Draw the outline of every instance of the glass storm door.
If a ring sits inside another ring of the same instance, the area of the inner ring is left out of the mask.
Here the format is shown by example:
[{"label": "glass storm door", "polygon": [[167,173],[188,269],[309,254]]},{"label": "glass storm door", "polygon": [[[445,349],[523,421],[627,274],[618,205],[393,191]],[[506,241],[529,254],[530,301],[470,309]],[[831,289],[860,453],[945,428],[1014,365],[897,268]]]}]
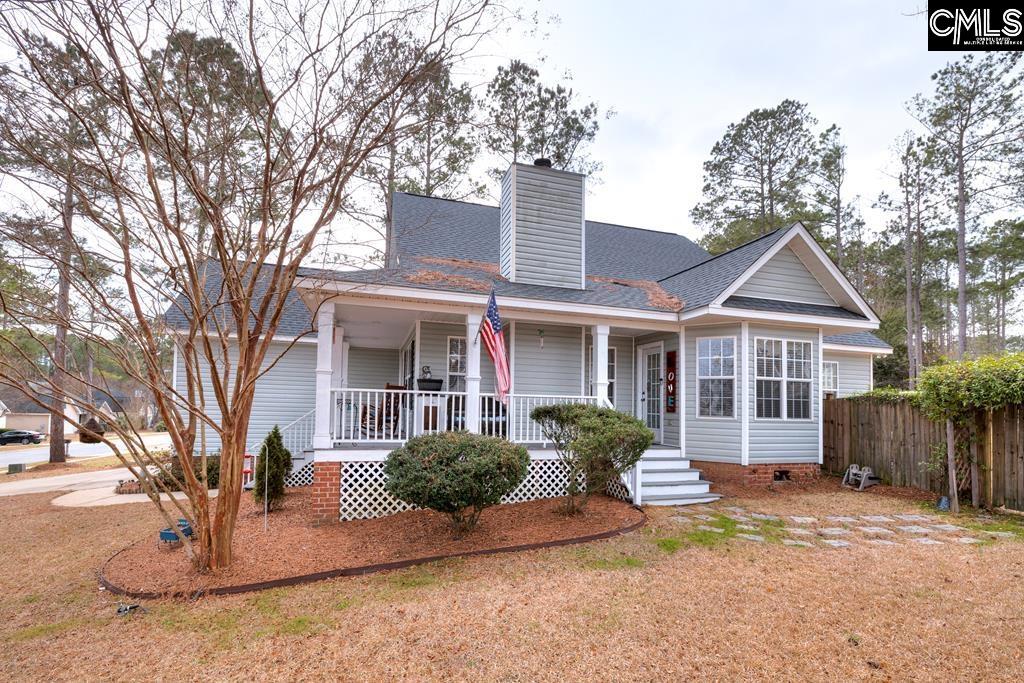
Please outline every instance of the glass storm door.
[{"label": "glass storm door", "polygon": [[641,391],[640,402],[641,418],[647,427],[653,431],[656,442],[662,442],[663,414],[663,351],[660,345],[640,348]]}]

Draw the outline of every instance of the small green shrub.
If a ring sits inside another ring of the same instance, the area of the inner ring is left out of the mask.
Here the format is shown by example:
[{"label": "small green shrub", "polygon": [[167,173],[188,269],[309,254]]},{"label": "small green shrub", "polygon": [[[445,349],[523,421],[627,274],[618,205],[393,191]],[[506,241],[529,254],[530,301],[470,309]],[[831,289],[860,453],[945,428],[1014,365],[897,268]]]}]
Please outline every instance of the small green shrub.
[{"label": "small green shrub", "polygon": [[273,509],[279,506],[285,495],[285,480],[292,468],[292,456],[289,450],[284,446],[280,430],[276,424],[264,441],[258,454],[254,476],[254,497],[257,503],[263,503],[266,494],[269,509]]},{"label": "small green shrub", "polygon": [[106,429],[102,422],[93,417],[89,417],[79,432],[79,442],[84,443],[93,444],[100,443],[104,434]]},{"label": "small green shrub", "polygon": [[385,464],[386,488],[391,495],[410,504],[439,511],[449,517],[458,535],[475,527],[483,510],[496,504],[523,481],[529,469],[529,455],[525,448],[502,439],[461,432],[444,432],[410,439],[404,446],[390,453]]},{"label": "small green shrub", "polygon": [[588,405],[563,404],[540,406],[531,410],[531,419],[539,423],[546,438],[554,444],[560,459],[567,470],[568,480],[564,510],[570,515],[582,511],[592,493],[606,490],[609,482],[620,476],[634,466],[653,442],[653,433],[637,418],[612,409]]},{"label": "small green shrub", "polygon": [[[161,469],[155,476],[167,490],[176,491],[181,489],[180,484],[184,484],[184,473],[180,460],[175,456],[171,456],[159,464]],[[219,456],[207,456],[206,461],[206,473],[208,489],[215,489],[219,486],[220,460]],[[192,472],[202,482],[202,457],[191,457]]]},{"label": "small green shrub", "polygon": [[916,391],[895,389],[891,387],[882,387],[850,396],[849,399],[855,401],[872,401],[890,403],[897,403],[908,402],[914,405],[919,405],[920,401],[920,392]]}]

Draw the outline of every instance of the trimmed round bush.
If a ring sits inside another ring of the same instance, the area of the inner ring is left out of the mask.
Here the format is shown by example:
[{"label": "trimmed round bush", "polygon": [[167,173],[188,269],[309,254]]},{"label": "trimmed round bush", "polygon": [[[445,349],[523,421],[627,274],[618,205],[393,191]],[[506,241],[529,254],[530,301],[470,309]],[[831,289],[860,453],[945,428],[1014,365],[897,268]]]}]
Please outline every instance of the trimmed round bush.
[{"label": "trimmed round bush", "polygon": [[476,525],[483,510],[500,502],[503,497],[517,488],[526,476],[529,466],[529,456],[526,448],[501,439],[463,432],[444,432],[412,438],[402,447],[391,452],[385,464],[386,488],[391,495],[409,504],[441,512],[449,517],[457,533],[461,535]]},{"label": "trimmed round bush", "polygon": [[609,408],[577,404],[538,406],[531,411],[531,419],[539,423],[546,438],[552,442],[568,475],[564,509],[567,514],[575,514],[583,509],[592,493],[605,491],[610,481],[617,478],[635,465],[653,442],[653,432],[635,417]]}]

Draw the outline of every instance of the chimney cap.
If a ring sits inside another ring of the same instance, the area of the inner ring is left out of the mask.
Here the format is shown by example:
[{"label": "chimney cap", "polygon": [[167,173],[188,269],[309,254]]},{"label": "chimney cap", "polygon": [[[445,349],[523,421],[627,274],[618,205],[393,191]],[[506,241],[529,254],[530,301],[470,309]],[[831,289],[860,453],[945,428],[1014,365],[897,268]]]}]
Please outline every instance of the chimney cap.
[{"label": "chimney cap", "polygon": [[534,160],[534,166],[548,168],[552,168],[552,161],[547,158],[538,158]]}]

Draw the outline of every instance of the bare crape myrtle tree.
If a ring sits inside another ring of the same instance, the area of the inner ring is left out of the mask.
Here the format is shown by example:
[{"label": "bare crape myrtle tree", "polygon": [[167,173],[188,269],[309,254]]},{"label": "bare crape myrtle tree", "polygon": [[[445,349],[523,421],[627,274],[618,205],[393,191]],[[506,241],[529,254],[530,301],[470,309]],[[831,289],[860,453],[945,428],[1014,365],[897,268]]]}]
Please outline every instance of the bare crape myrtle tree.
[{"label": "bare crape myrtle tree", "polygon": [[[302,264],[346,209],[352,178],[372,155],[417,130],[416,101],[437,73],[465,60],[485,37],[512,17],[484,0],[250,0],[160,1],[88,0],[81,2],[11,2],[0,7],[0,34],[16,60],[0,72],[0,148],[6,196],[20,198],[0,222],[0,244],[29,264],[46,264],[57,279],[50,296],[21,296],[18,289],[0,294],[5,330],[0,330],[0,383],[26,391],[54,411],[65,401],[99,413],[91,398],[99,387],[64,348],[69,342],[116,365],[119,371],[149,391],[181,467],[186,500],[160,500],[165,487],[151,472],[160,460],[130,424],[112,424],[102,439],[137,475],[167,524],[186,516],[196,533],[184,548],[198,570],[225,568],[232,563],[232,541],[242,489],[243,458],[256,381],[281,355],[272,349],[285,301]],[[193,469],[193,452],[206,457],[202,434],[214,434],[220,442],[219,496],[209,496],[204,467]],[[172,331],[166,319],[169,308],[189,323]],[[178,383],[171,382],[170,349],[176,349]]]}]

